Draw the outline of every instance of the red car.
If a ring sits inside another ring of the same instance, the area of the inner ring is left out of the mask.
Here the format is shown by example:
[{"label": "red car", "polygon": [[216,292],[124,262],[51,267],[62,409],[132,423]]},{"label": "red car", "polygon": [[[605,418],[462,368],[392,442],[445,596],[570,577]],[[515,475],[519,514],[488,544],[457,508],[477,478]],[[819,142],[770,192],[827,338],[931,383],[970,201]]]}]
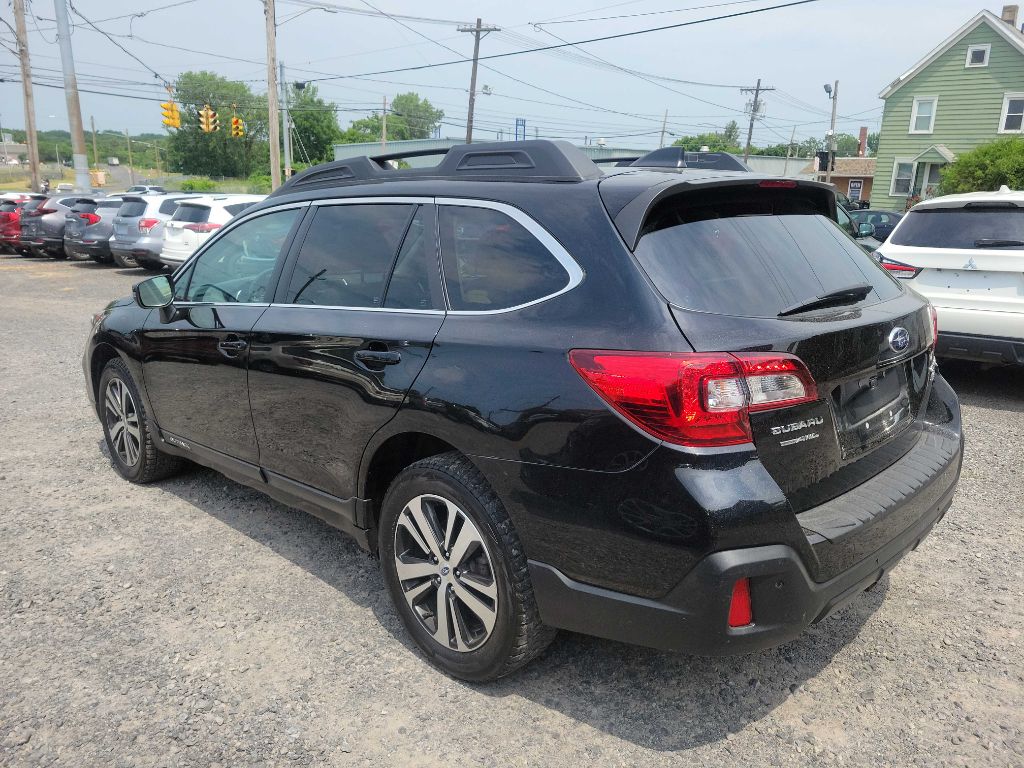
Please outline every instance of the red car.
[{"label": "red car", "polygon": [[26,201],[30,199],[28,195],[16,196],[11,195],[0,200],[0,252],[9,253],[23,253],[19,242],[21,229],[20,222],[22,208]]}]

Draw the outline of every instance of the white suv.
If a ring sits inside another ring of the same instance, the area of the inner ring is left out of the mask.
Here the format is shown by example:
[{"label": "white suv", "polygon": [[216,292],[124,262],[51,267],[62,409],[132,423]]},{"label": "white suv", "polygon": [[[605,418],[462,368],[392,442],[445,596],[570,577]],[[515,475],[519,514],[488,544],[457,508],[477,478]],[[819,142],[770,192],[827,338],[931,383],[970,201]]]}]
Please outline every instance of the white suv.
[{"label": "white suv", "polygon": [[915,205],[875,253],[881,264],[931,301],[937,312],[939,336],[936,355],[988,362],[1024,365],[1024,193],[1003,187],[997,192],[982,192],[933,198]]},{"label": "white suv", "polygon": [[264,199],[266,195],[254,195],[234,194],[196,197],[181,202],[164,228],[164,243],[159,259],[165,265],[175,268],[182,263],[214,232],[246,208]]}]

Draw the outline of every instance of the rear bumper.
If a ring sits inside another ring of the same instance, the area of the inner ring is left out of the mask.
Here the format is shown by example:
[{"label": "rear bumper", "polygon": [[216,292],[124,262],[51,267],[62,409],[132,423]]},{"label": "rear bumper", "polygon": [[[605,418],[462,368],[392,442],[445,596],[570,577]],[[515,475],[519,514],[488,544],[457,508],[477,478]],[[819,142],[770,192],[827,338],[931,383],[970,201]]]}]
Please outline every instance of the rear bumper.
[{"label": "rear bumper", "polygon": [[71,257],[86,258],[109,258],[111,254],[111,248],[108,240],[100,240],[90,243],[72,240],[65,240],[63,245],[66,253]]},{"label": "rear bumper", "polygon": [[[544,563],[528,562],[542,622],[551,626],[623,642],[665,650],[713,656],[746,653],[778,645],[796,639],[808,626],[818,622],[879,581],[906,553],[916,548],[949,508],[955,488],[950,488],[940,501],[912,526],[864,561],[824,583],[813,582],[797,552],[784,544],[718,552],[704,558],[671,593],[661,600],[644,599],[575,582]],[[754,623],[741,629],[728,627],[729,601],[736,580],[749,577]]]},{"label": "rear bumper", "polygon": [[[1000,364],[1020,365],[1024,367],[1024,339],[1017,339],[969,334],[963,334],[940,332],[936,350],[937,358],[952,358]],[[1021,321],[1024,328],[1024,317]]]},{"label": "rear bumper", "polygon": [[[948,384],[939,376],[935,380],[927,416],[915,447],[874,477],[839,497],[794,516],[798,524],[796,537],[787,539],[785,527],[777,527],[775,542],[755,539],[762,526],[747,529],[748,545],[734,537],[728,545],[701,557],[667,593],[654,597],[640,596],[577,581],[552,564],[531,558],[530,570],[541,619],[552,626],[639,645],[706,655],[745,653],[787,642],[874,584],[925,537],[950,506],[960,474],[964,446],[958,404]],[[732,589],[739,578],[750,578],[754,624],[730,629],[727,620]]]}]

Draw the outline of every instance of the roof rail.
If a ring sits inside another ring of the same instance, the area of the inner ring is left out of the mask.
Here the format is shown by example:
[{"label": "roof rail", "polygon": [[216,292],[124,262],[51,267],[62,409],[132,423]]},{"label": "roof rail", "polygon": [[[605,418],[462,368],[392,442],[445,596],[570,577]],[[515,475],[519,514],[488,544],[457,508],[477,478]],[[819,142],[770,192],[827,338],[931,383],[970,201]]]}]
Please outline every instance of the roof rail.
[{"label": "roof rail", "polygon": [[609,164],[614,164],[618,166],[627,166],[640,159],[640,155],[631,155],[627,156],[620,156],[601,158],[593,158],[591,161],[598,165]]},{"label": "roof rail", "polygon": [[[402,179],[460,179],[559,182],[575,182],[602,177],[600,169],[579,149],[566,141],[529,140],[524,141],[487,143],[455,146],[448,149],[417,150],[343,159],[319,165],[297,174],[271,194],[277,196],[303,189]],[[436,166],[421,168],[393,168],[388,161],[432,155],[444,155]]]}]

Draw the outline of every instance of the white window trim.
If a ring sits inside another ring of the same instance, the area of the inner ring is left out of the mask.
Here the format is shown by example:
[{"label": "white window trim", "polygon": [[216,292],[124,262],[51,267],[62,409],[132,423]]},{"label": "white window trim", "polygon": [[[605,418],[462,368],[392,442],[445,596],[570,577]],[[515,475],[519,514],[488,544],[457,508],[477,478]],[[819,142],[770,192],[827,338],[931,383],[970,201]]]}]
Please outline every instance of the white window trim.
[{"label": "white window trim", "polygon": [[1004,129],[1005,125],[1010,101],[1017,99],[1024,99],[1024,92],[1006,92],[1004,96],[998,128],[998,133],[1003,134],[1017,134],[1024,133],[1024,121],[1021,129]]},{"label": "white window trim", "polygon": [[[916,164],[913,157],[896,157],[893,162],[892,175],[890,180],[889,197],[909,197],[913,186],[914,177],[916,172]],[[910,181],[910,186],[905,194],[895,191],[895,182],[897,179],[898,166],[901,164],[908,164],[912,166]]]},{"label": "white window trim", "polygon": [[[978,68],[987,67],[989,64],[991,49],[991,44],[979,44],[968,46],[965,62],[965,68]],[[975,64],[971,63],[971,54],[977,50],[984,50],[985,52],[983,63],[979,64]]]},{"label": "white window trim", "polygon": [[[939,96],[914,96],[912,111],[908,134],[924,135],[933,133],[936,119]],[[930,125],[927,130],[915,130],[919,108],[919,104],[925,101],[932,101],[933,105]]]}]

